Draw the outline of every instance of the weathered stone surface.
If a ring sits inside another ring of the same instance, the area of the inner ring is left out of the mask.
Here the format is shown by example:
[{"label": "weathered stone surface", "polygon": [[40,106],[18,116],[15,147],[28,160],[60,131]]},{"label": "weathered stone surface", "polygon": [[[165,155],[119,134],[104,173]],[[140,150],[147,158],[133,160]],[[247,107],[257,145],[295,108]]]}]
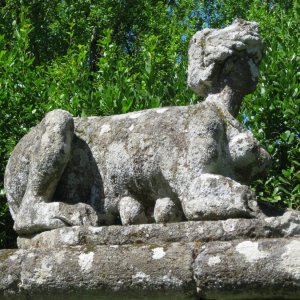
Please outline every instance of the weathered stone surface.
[{"label": "weathered stone surface", "polygon": [[[257,82],[258,67],[263,46],[258,33],[257,23],[239,20],[227,28],[216,30],[205,30],[195,35],[189,50],[189,85],[201,95],[204,85],[207,98],[204,102],[193,106],[161,108],[109,117],[72,118],[67,112],[56,110],[46,115],[45,120],[19,142],[9,161],[6,170],[5,185],[17,233],[24,235],[69,225],[95,225],[98,216],[98,224],[131,224],[161,222],[170,222],[181,219],[196,220],[221,219],[257,216],[253,211],[256,199],[247,186],[243,185],[264,174],[270,162],[270,156],[259,144],[250,132],[234,118],[238,111],[243,97],[254,89]],[[168,204],[162,209],[162,198],[168,198]]]},{"label": "weathered stone surface", "polygon": [[210,174],[202,174],[190,184],[190,191],[189,198],[184,201],[183,205],[186,217],[190,220],[214,220],[241,217],[249,217],[254,216],[256,211],[258,211],[255,196],[248,186],[242,185],[235,181],[227,177]]},{"label": "weathered stone surface", "polygon": [[16,147],[13,154],[9,160],[5,175],[5,184],[8,202],[12,216],[15,220],[14,229],[21,234],[26,234],[61,227],[67,224],[72,225],[81,225],[86,224],[93,225],[97,225],[97,215],[90,205],[79,203],[73,206],[60,202],[50,202],[53,198],[57,184],[70,157],[71,153],[71,145],[74,133],[74,122],[72,117],[68,112],[61,110],[56,110],[47,114],[41,123],[37,126],[27,135],[23,137]]},{"label": "weathered stone surface", "polygon": [[[196,292],[191,270],[193,245],[174,243],[172,244],[121,246],[112,245],[100,246],[88,246],[59,249],[38,249],[30,251],[18,250],[14,252],[0,251],[1,256],[0,267],[6,271],[0,274],[0,296],[12,293],[29,295],[33,300],[35,295],[47,294],[54,295],[58,293],[88,293],[93,291],[110,292],[110,294],[119,293],[126,291],[148,291],[176,291],[183,294]],[[177,260],[180,255],[181,259]]]},{"label": "weathered stone surface", "polygon": [[198,292],[204,299],[299,299],[300,295],[300,239],[293,238],[291,239],[244,240],[229,242],[213,242],[203,245],[193,265],[194,277],[196,281]]},{"label": "weathered stone surface", "polygon": [[140,202],[139,202],[131,197],[124,197],[120,200],[119,207],[120,218],[123,225],[136,224],[142,224],[147,222],[147,219],[145,215],[144,209]]},{"label": "weathered stone surface", "polygon": [[61,110],[48,113],[41,123],[37,126],[27,135],[23,137],[16,147],[8,165],[16,166],[16,168],[10,167],[6,168],[5,182],[7,197],[11,213],[14,219],[19,210],[26,210],[32,204],[43,202],[49,202],[52,198],[56,188],[57,183],[70,156],[71,144],[73,138],[74,128],[74,122],[72,117],[68,112]]},{"label": "weathered stone surface", "polygon": [[19,291],[19,286],[21,279],[21,275],[22,267],[21,267],[24,251],[25,250],[21,250],[8,249],[4,250],[0,250],[0,298],[7,294],[7,296],[12,295]]},{"label": "weathered stone surface", "polygon": [[[207,28],[196,33],[190,40],[189,51],[188,84],[193,91],[202,96],[206,96],[224,81],[226,76],[227,83],[233,80],[238,80],[240,83],[235,82],[237,90],[242,89],[246,93],[254,89],[259,75],[258,65],[262,58],[263,50],[262,40],[259,35],[258,24],[254,22],[249,22],[239,19],[231,25],[222,29],[215,29]],[[230,66],[232,58],[241,55],[245,57],[246,63],[250,65],[250,69],[251,77],[247,76],[238,78],[232,78],[237,75],[233,73],[231,77],[224,67],[224,62],[227,61],[225,65]],[[248,79],[248,85],[243,81]],[[229,111],[234,110],[233,106]],[[228,83],[233,85],[233,82]]]},{"label": "weathered stone surface", "polygon": [[155,204],[154,211],[154,218],[156,222],[157,223],[161,223],[178,222],[182,220],[182,215],[181,211],[177,208],[174,202],[169,198],[160,198],[162,199],[157,199]]},{"label": "weathered stone surface", "polygon": [[[5,299],[12,295],[21,300],[22,295],[36,300],[41,295],[80,295],[98,294],[117,295],[125,291],[151,295],[151,292],[178,292],[180,296],[197,294],[203,299],[299,299],[300,293],[300,238],[288,238],[250,240],[220,241],[204,243],[199,242],[187,243],[163,243],[148,245],[109,245],[97,246],[89,245],[56,249],[6,250],[0,250],[0,299]],[[193,299],[198,299],[195,295]]]},{"label": "weathered stone surface", "polygon": [[[197,190],[197,184],[201,174],[211,172],[239,180],[247,170],[247,174],[253,177],[259,175],[250,173],[262,159],[264,169],[268,163],[268,157],[261,155],[264,150],[256,144],[250,147],[254,158],[247,166],[238,170],[226,159],[231,154],[226,141],[240,133],[248,136],[253,140],[251,133],[238,124],[230,114],[223,112],[214,103],[204,103],[191,107],[185,107],[179,108],[173,107],[128,114],[123,116],[75,119],[76,135],[89,143],[89,147],[96,164],[83,167],[86,172],[80,173],[73,172],[74,164],[67,166],[59,184],[58,190],[64,189],[61,199],[57,193],[55,200],[70,202],[73,194],[81,191],[81,185],[73,181],[74,176],[79,178],[87,176],[93,178],[92,174],[96,173],[95,166],[100,173],[101,181],[91,181],[93,185],[83,202],[87,202],[93,207],[104,206],[104,210],[97,212],[105,221],[118,218],[119,212],[119,202],[122,196],[131,195],[144,206],[148,222],[152,222],[155,201],[160,198],[168,197],[175,203],[179,210],[182,209],[188,219],[199,219],[200,213],[197,207],[190,206],[188,202],[201,197],[201,190]],[[52,206],[57,207],[55,203],[39,204],[26,205],[25,215],[21,218],[28,225],[15,229],[21,233],[34,232],[47,228],[39,226],[34,227],[34,221],[28,220],[32,207],[45,207],[51,217]],[[242,198],[234,214],[216,211],[214,219],[219,218],[242,217],[250,214],[250,210],[246,211],[245,202]],[[62,226],[62,216],[54,210],[54,225],[49,224],[49,229]],[[74,144],[72,147],[74,152],[79,152],[79,160],[86,161],[80,155],[85,155],[83,151],[79,151]],[[105,198],[99,199],[103,188]],[[9,165],[8,169],[13,167],[17,169],[18,165]],[[184,211],[187,205],[189,212]],[[105,127],[107,132],[102,133]],[[228,194],[232,193],[229,187]],[[69,224],[76,225],[75,221]],[[98,197],[98,203],[94,201]]]},{"label": "weathered stone surface", "polygon": [[192,242],[227,241],[238,239],[249,239],[289,237],[300,235],[300,212],[292,211],[288,211],[279,217],[271,217],[263,219],[230,219],[222,221],[197,221],[163,224],[148,224],[125,226],[82,227],[84,226],[72,227],[65,227],[41,233],[31,237],[18,237],[18,247],[23,249],[36,248],[57,248],[65,246],[90,245],[114,245],[137,244],[154,244],[174,242],[179,242],[183,243]]}]

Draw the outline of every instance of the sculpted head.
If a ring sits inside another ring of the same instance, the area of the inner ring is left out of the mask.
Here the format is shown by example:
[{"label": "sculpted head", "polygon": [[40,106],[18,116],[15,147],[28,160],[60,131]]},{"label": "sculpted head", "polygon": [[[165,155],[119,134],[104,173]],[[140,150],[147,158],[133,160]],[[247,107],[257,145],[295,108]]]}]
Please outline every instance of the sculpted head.
[{"label": "sculpted head", "polygon": [[237,92],[244,96],[245,95],[252,92],[255,88],[259,77],[259,71],[258,67],[262,58],[263,48],[263,43],[259,35],[258,23],[254,22],[250,22],[238,19],[231,25],[222,29],[205,29],[196,33],[192,38],[190,42],[189,49],[188,84],[191,89],[197,94],[204,97],[212,93],[220,93],[227,86],[232,91]]}]

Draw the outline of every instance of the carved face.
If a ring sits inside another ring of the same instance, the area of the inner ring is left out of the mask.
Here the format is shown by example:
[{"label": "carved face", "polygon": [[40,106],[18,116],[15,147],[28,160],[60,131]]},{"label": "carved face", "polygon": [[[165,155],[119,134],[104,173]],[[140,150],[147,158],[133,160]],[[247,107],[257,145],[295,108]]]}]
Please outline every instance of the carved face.
[{"label": "carved face", "polygon": [[254,91],[258,81],[259,75],[259,70],[258,65],[255,61],[255,59],[248,56],[246,54],[242,55],[229,57],[224,64],[220,69],[220,73],[217,82],[216,87],[220,86],[220,90],[226,85],[230,86],[234,90],[239,92],[240,94],[245,95],[250,93]]},{"label": "carved face", "polygon": [[249,93],[253,91],[257,82],[259,73],[258,66],[262,57],[263,47],[263,43],[259,36],[259,32],[257,23],[237,20],[232,25],[222,29],[205,29],[195,34],[192,38],[189,47],[188,84],[193,91],[199,95],[206,96],[210,93],[220,91],[224,87],[224,83],[229,83],[233,89],[236,89],[245,94]]}]

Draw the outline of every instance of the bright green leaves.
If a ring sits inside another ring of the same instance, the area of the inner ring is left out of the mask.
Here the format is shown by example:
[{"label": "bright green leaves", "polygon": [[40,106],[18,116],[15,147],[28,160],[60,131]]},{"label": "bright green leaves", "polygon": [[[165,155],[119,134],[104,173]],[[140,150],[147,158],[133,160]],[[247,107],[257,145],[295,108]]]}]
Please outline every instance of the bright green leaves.
[{"label": "bright green leaves", "polygon": [[292,143],[295,139],[295,134],[289,130],[288,130],[284,132],[280,135],[280,137],[282,140],[283,141],[288,144],[292,144]]},{"label": "bright green leaves", "polygon": [[[268,180],[264,183],[266,185],[259,194],[259,195],[262,200],[274,203],[277,203],[283,206],[296,209],[300,209],[300,164],[296,161],[291,161],[291,167],[288,167],[282,170],[280,174],[274,176],[270,176]],[[258,184],[263,184],[261,180]]]},{"label": "bright green leaves", "polygon": [[299,79],[300,61],[299,55],[300,51],[300,33],[299,4],[295,1],[288,1],[292,4],[287,7],[279,1],[275,1],[271,7],[265,7],[265,11],[252,6],[249,12],[249,18],[258,20],[266,45],[266,53],[261,68],[261,77],[257,91],[252,95],[248,97],[244,106],[245,113],[250,117],[247,124],[267,148],[273,157],[273,163],[269,178],[266,183],[260,182],[256,187],[260,192],[263,200],[279,203],[288,207],[299,208],[300,204],[299,186],[300,182],[299,177],[300,168],[298,163],[300,155],[300,99],[299,95],[300,83]]},{"label": "bright green leaves", "polygon": [[48,111],[57,108],[66,109],[76,116],[77,115],[81,115],[82,112],[88,104],[89,100],[89,93],[91,88],[89,78],[87,63],[87,51],[86,47],[82,45],[78,45],[76,49],[69,49],[66,55],[48,65],[45,69],[45,74],[47,77],[48,86],[46,92],[46,97],[45,110]]}]

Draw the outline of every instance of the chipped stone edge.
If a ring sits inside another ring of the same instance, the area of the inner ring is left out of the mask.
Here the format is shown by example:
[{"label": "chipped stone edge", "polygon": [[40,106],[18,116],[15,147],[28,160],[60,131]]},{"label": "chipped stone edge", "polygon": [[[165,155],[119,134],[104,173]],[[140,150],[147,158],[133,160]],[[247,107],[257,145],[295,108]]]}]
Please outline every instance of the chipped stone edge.
[{"label": "chipped stone edge", "polygon": [[65,247],[88,244],[93,245],[119,245],[149,243],[176,242],[194,242],[200,240],[204,242],[213,241],[229,241],[237,239],[279,238],[283,237],[300,236],[300,214],[296,214],[293,219],[292,212],[287,212],[280,217],[271,217],[259,219],[233,219],[214,221],[193,221],[163,224],[147,224],[124,226],[113,225],[100,227],[84,226],[65,227],[43,232],[33,236],[18,237],[18,247],[22,249],[39,248],[50,248]]}]

